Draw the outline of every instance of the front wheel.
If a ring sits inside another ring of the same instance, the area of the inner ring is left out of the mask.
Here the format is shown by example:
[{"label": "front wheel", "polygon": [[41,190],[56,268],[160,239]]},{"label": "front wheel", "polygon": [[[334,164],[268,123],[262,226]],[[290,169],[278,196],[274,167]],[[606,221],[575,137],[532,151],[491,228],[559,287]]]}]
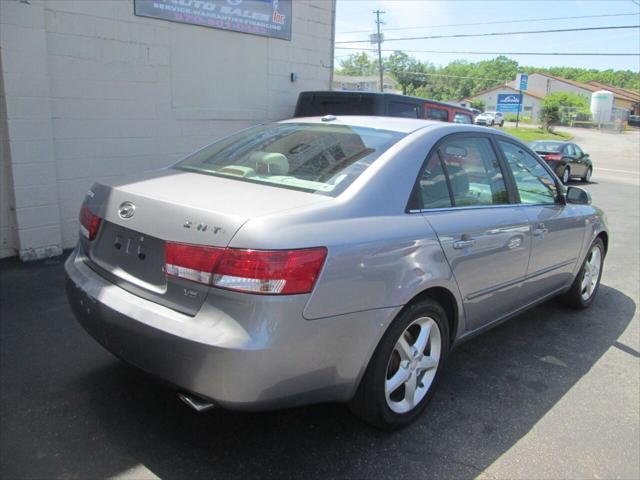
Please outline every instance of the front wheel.
[{"label": "front wheel", "polygon": [[500,127],[504,127],[504,121],[505,120],[501,121],[500,126]]},{"label": "front wheel", "polygon": [[570,178],[570,169],[571,168],[567,167],[563,170],[561,177],[561,179],[563,184],[567,184],[569,182]]},{"label": "front wheel", "polygon": [[350,407],[357,416],[379,428],[389,430],[404,427],[413,421],[426,407],[433,394],[448,352],[449,342],[449,333],[446,313],[438,303],[430,299],[414,303],[405,308],[393,322],[381,340],[369,364]]},{"label": "front wheel", "polygon": [[598,237],[593,243],[579,273],[575,279],[569,291],[561,296],[561,301],[572,308],[581,309],[589,307],[594,299],[599,287],[603,268],[603,264],[605,253],[605,249],[603,241]]}]

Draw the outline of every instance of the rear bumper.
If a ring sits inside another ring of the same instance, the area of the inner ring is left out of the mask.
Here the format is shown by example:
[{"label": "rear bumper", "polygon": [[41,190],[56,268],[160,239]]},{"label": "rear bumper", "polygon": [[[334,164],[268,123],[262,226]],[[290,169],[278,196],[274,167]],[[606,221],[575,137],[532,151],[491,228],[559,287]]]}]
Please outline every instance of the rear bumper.
[{"label": "rear bumper", "polygon": [[297,295],[280,297],[251,295],[212,290],[198,313],[191,317],[136,296],[109,282],[94,272],[75,251],[66,262],[68,300],[78,320],[88,333],[113,354],[147,372],[179,387],[207,398],[224,407],[239,409],[265,409],[328,401],[345,401],[351,398],[372,353],[386,327],[399,308],[380,309],[309,321],[301,317],[308,295]]}]

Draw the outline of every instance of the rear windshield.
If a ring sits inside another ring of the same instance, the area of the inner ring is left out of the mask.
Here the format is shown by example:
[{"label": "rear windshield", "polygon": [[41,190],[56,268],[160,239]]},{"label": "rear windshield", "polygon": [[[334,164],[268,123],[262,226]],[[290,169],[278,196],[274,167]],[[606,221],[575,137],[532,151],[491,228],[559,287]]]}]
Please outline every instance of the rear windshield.
[{"label": "rear windshield", "polygon": [[555,152],[559,152],[562,146],[562,143],[551,142],[537,141],[539,142],[534,142],[530,144],[530,148],[535,151]]},{"label": "rear windshield", "polygon": [[296,123],[275,123],[251,128],[225,138],[208,146],[177,163],[174,168],[249,182],[257,183],[327,195],[336,196],[344,190],[385,151],[406,135],[399,132],[341,125]]}]

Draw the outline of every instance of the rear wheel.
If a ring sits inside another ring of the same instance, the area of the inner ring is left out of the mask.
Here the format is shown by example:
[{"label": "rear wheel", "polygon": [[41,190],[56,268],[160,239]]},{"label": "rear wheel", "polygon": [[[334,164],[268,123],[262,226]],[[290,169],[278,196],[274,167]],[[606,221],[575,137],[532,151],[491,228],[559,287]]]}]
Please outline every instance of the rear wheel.
[{"label": "rear wheel", "polygon": [[432,396],[448,351],[449,337],[447,317],[442,307],[435,300],[427,299],[409,306],[399,314],[381,340],[369,364],[350,407],[357,416],[379,428],[391,430],[408,425],[424,410]]},{"label": "rear wheel", "polygon": [[597,238],[592,245],[579,273],[573,283],[569,291],[561,297],[561,301],[572,308],[581,309],[589,307],[593,301],[598,290],[600,283],[605,252],[604,243],[600,238]]},{"label": "rear wheel", "polygon": [[504,121],[503,119],[500,123],[500,127],[503,127],[504,125]]},{"label": "rear wheel", "polygon": [[592,173],[592,167],[589,167],[586,172],[584,176],[580,179],[584,182],[590,182],[591,177]]},{"label": "rear wheel", "polygon": [[563,184],[567,184],[569,182],[570,178],[570,168],[566,166],[561,175],[561,179]]}]

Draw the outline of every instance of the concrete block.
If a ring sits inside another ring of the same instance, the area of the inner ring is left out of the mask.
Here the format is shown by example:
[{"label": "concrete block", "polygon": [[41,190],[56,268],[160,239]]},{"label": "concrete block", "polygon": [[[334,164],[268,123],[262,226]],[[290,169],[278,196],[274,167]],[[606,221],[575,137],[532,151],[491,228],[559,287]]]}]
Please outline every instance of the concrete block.
[{"label": "concrete block", "polygon": [[20,119],[34,119],[39,120],[51,118],[51,112],[50,103],[47,98],[39,97],[26,97],[10,95],[11,96],[6,97],[6,115],[9,120]]},{"label": "concrete block", "polygon": [[52,138],[52,132],[51,121],[48,119],[9,119],[8,124],[9,134],[9,138],[16,141],[25,140],[44,140]]},{"label": "concrete block", "polygon": [[53,144],[50,139],[45,139],[41,140],[26,140],[18,141],[12,140],[9,142],[9,146],[11,153],[11,157],[12,163],[46,163],[54,161],[54,155]]},{"label": "concrete block", "polygon": [[44,9],[38,5],[32,5],[15,1],[0,1],[0,24],[5,25],[15,25],[34,28],[44,28]]},{"label": "concrete block", "polygon": [[51,225],[53,226],[38,227],[25,229],[19,228],[18,235],[20,246],[20,255],[22,259],[24,255],[31,260],[53,255],[46,255],[46,252],[53,253],[60,250],[61,240],[60,225]]},{"label": "concrete block", "polygon": [[15,187],[15,204],[16,208],[21,208],[56,204],[58,196],[57,187],[55,183],[44,185]]},{"label": "concrete block", "polygon": [[41,163],[19,164],[14,163],[12,167],[13,171],[14,186],[16,189],[23,186],[48,185],[55,181],[56,172],[54,163]]},{"label": "concrete block", "polygon": [[16,216],[17,222],[21,229],[26,229],[54,225],[58,225],[60,221],[60,215],[57,203],[47,205],[43,205],[31,207],[16,207]]}]

